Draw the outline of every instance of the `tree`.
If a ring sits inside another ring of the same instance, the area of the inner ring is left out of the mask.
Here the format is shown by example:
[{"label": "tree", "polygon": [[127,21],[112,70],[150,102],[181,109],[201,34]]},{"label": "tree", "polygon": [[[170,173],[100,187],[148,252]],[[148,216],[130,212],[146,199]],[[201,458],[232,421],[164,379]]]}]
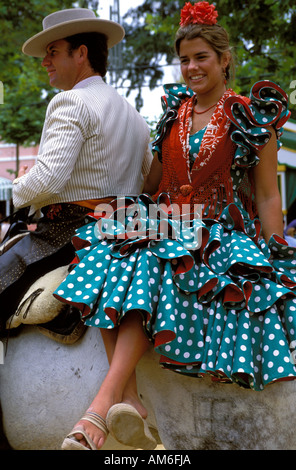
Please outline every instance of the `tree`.
[{"label": "tree", "polygon": [[[123,19],[123,24],[126,34],[122,51],[122,64],[126,64],[121,67],[121,81],[120,86],[127,82],[129,89],[128,95],[131,90],[137,89],[140,97],[143,86],[147,84],[152,89],[158,85],[163,76],[163,69],[160,64],[164,56],[167,64],[171,64],[174,60],[173,41],[173,36],[168,26],[168,20],[167,15],[173,16],[172,11],[179,2],[173,1],[159,2],[151,0],[146,0],[143,4],[135,9],[130,9]],[[164,28],[154,27],[159,18],[166,19]]]},{"label": "tree", "polygon": [[0,115],[2,120],[0,126],[1,139],[7,142],[16,144],[16,167],[13,173],[18,174],[19,166],[19,152],[20,146],[31,145],[36,144],[39,140],[44,118],[44,102],[40,98],[40,92],[39,85],[34,76],[29,76],[22,72],[18,78],[18,90],[6,86],[5,95],[5,103],[1,106]]}]

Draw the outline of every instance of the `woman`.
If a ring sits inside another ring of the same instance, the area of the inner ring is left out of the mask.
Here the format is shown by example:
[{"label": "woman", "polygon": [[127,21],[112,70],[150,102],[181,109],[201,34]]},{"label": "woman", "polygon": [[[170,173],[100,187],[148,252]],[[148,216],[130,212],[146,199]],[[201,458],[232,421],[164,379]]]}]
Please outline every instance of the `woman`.
[{"label": "woman", "polygon": [[[91,224],[75,238],[79,263],[56,291],[56,297],[79,307],[87,325],[101,327],[110,364],[109,372],[86,415],[64,442],[64,448],[101,447],[109,430],[119,442],[151,450],[156,444],[145,425],[146,412],[137,396],[134,371],[139,360],[152,342],[163,366],[177,372],[198,377],[211,374],[215,381],[230,383],[257,390],[275,381],[296,378],[296,369],[289,359],[289,345],[294,338],[295,310],[295,251],[284,242],[280,195],[277,186],[277,140],[281,126],[288,118],[286,94],[272,82],[261,82],[252,88],[251,99],[240,97],[226,87],[232,66],[232,58],[227,33],[217,24],[215,8],[206,2],[199,2],[193,6],[187,2],[181,14],[181,25],[176,38],[176,50],[180,58],[182,72],[186,85],[168,85],[164,99],[165,113],[158,126],[158,135],[154,143],[155,157],[143,191],[153,195],[153,200],[144,195],[139,196],[132,226],[121,224],[121,206],[117,204],[117,210],[111,219],[99,219],[99,224]],[[94,230],[95,225],[105,238],[96,238]],[[139,439],[135,441],[132,429]],[[84,286],[76,292],[77,285]]]}]

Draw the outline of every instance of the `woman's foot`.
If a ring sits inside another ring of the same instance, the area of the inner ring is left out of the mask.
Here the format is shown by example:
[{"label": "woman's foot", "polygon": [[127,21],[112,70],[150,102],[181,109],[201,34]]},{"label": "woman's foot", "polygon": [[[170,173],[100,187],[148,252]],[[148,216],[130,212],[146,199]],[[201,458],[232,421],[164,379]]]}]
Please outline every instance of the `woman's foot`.
[{"label": "woman's foot", "polygon": [[128,388],[129,387],[127,387],[123,395],[121,403],[125,403],[130,405],[134,407],[136,409],[143,419],[146,419],[148,414],[146,409],[139,398],[138,394],[133,390],[135,390],[132,386],[130,391]]},{"label": "woman's foot", "polygon": [[[75,426],[72,432],[75,432],[75,439],[81,443],[84,447],[91,448],[84,435],[80,433],[79,429],[83,428],[84,432],[94,444],[97,450],[101,449],[105,442],[107,437],[107,433],[91,422],[84,419],[81,419]],[[86,413],[86,415],[89,413],[94,413],[99,416],[105,420],[108,412],[111,407],[119,401],[107,399],[102,400],[100,391],[97,396]],[[125,396],[123,402],[132,406],[136,409],[143,419],[146,419],[147,415],[147,411],[140,401],[138,396]],[[76,434],[75,430],[78,431]]]},{"label": "woman's foot", "polygon": [[[62,450],[98,450],[97,446],[86,432],[83,426],[77,425],[66,438],[63,442],[62,446]],[[106,424],[106,420],[96,413],[87,411],[81,420],[82,421],[90,422],[107,436],[109,432]],[[77,439],[78,435],[83,437],[83,439]]]},{"label": "woman's foot", "polygon": [[157,442],[151,433],[147,422],[138,412],[135,408],[129,404],[123,403],[112,405],[107,414],[106,422],[109,431],[115,440],[124,445],[135,449],[152,450],[156,448]]}]

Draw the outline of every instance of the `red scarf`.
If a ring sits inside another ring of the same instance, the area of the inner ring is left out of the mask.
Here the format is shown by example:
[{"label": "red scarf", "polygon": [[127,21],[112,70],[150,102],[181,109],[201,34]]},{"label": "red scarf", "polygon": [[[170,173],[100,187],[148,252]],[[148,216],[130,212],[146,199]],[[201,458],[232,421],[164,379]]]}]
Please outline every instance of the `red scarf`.
[{"label": "red scarf", "polygon": [[162,146],[162,162],[163,168],[162,179],[157,193],[154,199],[162,192],[166,192],[170,195],[172,203],[183,204],[203,204],[203,212],[208,208],[207,217],[213,217],[222,211],[217,206],[221,200],[226,198],[227,203],[233,202],[232,180],[230,173],[230,169],[233,159],[236,146],[231,140],[229,131],[231,123],[224,113],[223,104],[228,97],[236,94],[231,90],[227,90],[218,103],[205,132],[198,155],[191,169],[189,159],[189,137],[192,124],[192,113],[195,95],[179,107],[178,116],[171,129],[165,137]]}]

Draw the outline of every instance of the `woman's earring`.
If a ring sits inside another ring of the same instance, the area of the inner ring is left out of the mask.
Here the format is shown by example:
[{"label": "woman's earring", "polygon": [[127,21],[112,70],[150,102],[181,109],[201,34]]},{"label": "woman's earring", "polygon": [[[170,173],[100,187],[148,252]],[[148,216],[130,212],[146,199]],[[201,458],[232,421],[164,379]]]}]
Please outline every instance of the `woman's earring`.
[{"label": "woman's earring", "polygon": [[227,82],[227,76],[226,69],[223,70],[224,79],[224,83],[226,86]]}]

